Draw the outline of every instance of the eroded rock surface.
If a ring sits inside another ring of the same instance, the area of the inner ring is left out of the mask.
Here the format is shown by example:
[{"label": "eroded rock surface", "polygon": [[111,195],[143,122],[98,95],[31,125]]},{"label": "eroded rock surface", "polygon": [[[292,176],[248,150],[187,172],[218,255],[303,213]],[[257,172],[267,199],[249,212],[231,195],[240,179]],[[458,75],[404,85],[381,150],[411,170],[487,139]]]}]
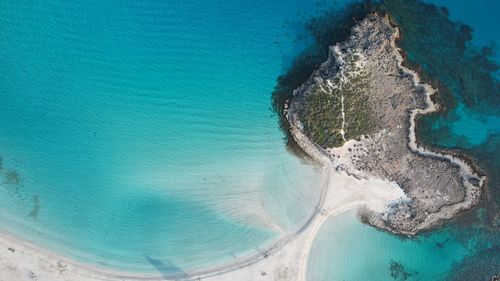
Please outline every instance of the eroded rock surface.
[{"label": "eroded rock surface", "polygon": [[[332,165],[338,170],[360,178],[379,178],[395,182],[404,190],[408,198],[393,203],[389,210],[382,214],[369,214],[366,220],[375,225],[398,233],[414,234],[420,230],[434,225],[443,219],[449,218],[477,202],[485,178],[477,175],[470,166],[456,156],[430,151],[416,143],[414,132],[414,119],[417,114],[424,114],[437,109],[429,97],[435,91],[428,85],[419,83],[417,74],[401,65],[403,59],[395,43],[400,31],[391,25],[388,18],[375,15],[369,15],[352,28],[351,35],[346,41],[331,47],[329,57],[305,84],[294,91],[294,95],[285,108],[292,135],[300,146],[308,153],[321,153],[329,159],[323,164]],[[314,147],[302,140],[306,138],[314,143]]]}]

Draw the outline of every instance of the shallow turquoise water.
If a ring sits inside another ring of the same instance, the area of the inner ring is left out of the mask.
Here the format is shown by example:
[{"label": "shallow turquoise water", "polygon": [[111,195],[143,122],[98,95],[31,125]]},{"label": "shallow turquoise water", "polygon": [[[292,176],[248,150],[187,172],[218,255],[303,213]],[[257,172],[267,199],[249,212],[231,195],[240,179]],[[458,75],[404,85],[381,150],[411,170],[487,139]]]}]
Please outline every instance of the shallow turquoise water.
[{"label": "shallow turquoise water", "polygon": [[[187,270],[229,260],[255,252],[273,240],[299,226],[310,214],[319,194],[318,171],[287,151],[275,116],[271,110],[271,94],[276,80],[305,41],[295,41],[302,27],[296,24],[303,15],[316,10],[315,1],[291,1],[271,3],[267,1],[155,1],[144,0],[119,2],[0,1],[0,154],[3,164],[0,174],[0,219],[1,229],[83,261],[131,271],[153,272],[158,269],[149,261],[158,260],[166,264],[169,271]],[[336,1],[333,6],[342,7],[345,1]]]},{"label": "shallow turquoise water", "polygon": [[[308,280],[322,281],[327,280],[419,280],[445,280],[454,263],[460,261],[465,255],[469,253],[468,249],[449,232],[445,231],[440,231],[429,236],[416,239],[402,239],[361,223],[356,216],[356,212],[352,211],[330,219],[323,225],[314,242],[311,252],[312,257],[308,264]],[[397,271],[394,263],[391,271],[391,261],[403,265],[403,270]],[[405,279],[403,271],[409,274]]]}]

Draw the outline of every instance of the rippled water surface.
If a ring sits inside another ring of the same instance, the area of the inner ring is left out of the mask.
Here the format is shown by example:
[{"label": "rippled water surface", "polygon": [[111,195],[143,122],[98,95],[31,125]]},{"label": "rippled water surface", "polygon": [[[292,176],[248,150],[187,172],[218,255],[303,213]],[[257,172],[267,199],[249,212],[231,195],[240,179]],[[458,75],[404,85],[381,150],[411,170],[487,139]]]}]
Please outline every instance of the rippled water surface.
[{"label": "rippled water surface", "polygon": [[[0,7],[0,156],[2,160],[0,194],[0,222],[3,230],[83,261],[127,270],[150,272],[157,269],[152,261],[158,260],[167,265],[167,271],[179,271],[230,260],[258,250],[273,240],[299,226],[311,212],[320,190],[317,171],[287,151],[277,119],[271,109],[271,94],[277,77],[282,73],[302,44],[295,41],[303,28],[297,24],[303,15],[318,9],[313,1],[153,1],[143,0],[114,2],[20,1],[1,1]],[[345,4],[342,0],[332,4],[338,8]]]}]

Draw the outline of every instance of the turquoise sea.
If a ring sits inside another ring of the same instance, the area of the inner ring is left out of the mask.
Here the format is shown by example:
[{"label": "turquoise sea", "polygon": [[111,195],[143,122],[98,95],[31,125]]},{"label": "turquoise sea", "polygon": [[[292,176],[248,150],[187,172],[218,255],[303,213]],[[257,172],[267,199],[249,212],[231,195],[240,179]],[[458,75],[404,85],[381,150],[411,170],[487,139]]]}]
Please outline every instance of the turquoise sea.
[{"label": "turquoise sea", "polygon": [[2,231],[9,232],[53,250],[89,263],[131,271],[154,272],[158,269],[149,261],[158,260],[167,265],[167,271],[180,271],[227,261],[258,251],[279,237],[300,226],[311,213],[321,191],[315,169],[287,151],[277,120],[271,109],[270,96],[277,76],[281,74],[298,45],[294,43],[296,28],[289,20],[299,19],[302,12],[314,9],[314,2],[294,1],[283,3],[264,1],[120,1],[72,2],[52,1],[0,1],[0,156],[2,160],[0,195],[0,223]]},{"label": "turquoise sea", "polygon": [[404,239],[375,229],[360,222],[354,211],[352,211],[330,219],[323,225],[315,240],[312,250],[312,257],[308,263],[308,280],[423,280],[445,280],[454,264],[464,258],[474,246],[473,241],[460,241],[449,231],[439,231],[427,236],[414,239]]},{"label": "turquoise sea", "polygon": [[[33,242],[45,248],[92,265],[135,272],[158,272],[165,274],[218,265],[260,251],[271,242],[301,226],[313,211],[322,187],[320,171],[299,157],[287,146],[271,101],[272,91],[294,88],[320,61],[326,46],[344,35],[335,31],[354,10],[351,5],[362,1],[333,0],[241,1],[154,0],[81,2],[0,0],[0,226],[0,230]],[[429,145],[460,150],[481,163],[490,180],[486,203],[463,218],[434,233],[427,233],[413,240],[406,240],[362,225],[352,213],[330,220],[320,231],[309,264],[309,280],[453,280],[458,269],[475,268],[486,277],[500,262],[497,210],[499,189],[500,129],[499,92],[487,77],[498,78],[487,60],[498,60],[493,48],[481,52],[481,47],[498,43],[500,29],[496,12],[500,10],[499,2],[494,0],[468,1],[435,0],[435,4],[447,6],[448,12],[434,16],[418,1],[395,1],[386,1],[390,15],[400,21],[406,35],[401,47],[408,51],[408,58],[449,89],[450,110],[445,114],[422,120],[421,140]],[[461,30],[447,24],[447,19],[464,22],[473,28],[471,41],[462,49],[460,40],[447,40],[448,36],[420,36],[424,23],[438,30]],[[435,63],[440,55],[459,65]],[[473,66],[483,71],[476,76],[467,71]],[[401,270],[394,276],[390,275],[392,269]],[[358,279],[377,275],[377,279]]]}]

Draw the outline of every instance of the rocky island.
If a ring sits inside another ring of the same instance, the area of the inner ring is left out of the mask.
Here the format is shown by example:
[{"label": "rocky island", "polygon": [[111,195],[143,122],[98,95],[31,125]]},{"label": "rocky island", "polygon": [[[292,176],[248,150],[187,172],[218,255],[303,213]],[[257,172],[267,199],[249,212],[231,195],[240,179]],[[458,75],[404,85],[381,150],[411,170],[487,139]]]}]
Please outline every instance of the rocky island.
[{"label": "rocky island", "polygon": [[478,201],[486,178],[480,175],[459,155],[438,151],[433,151],[417,143],[415,135],[415,120],[417,116],[438,110],[439,106],[430,99],[436,91],[431,86],[420,82],[417,73],[403,66],[403,57],[396,43],[400,33],[399,29],[392,25],[388,17],[370,14],[352,28],[350,37],[345,41],[330,47],[328,59],[311,76],[304,84],[294,91],[293,97],[285,103],[285,115],[290,125],[290,132],[297,144],[312,158],[339,171],[360,179],[376,178],[396,183],[405,193],[407,198],[393,201],[387,210],[381,213],[369,211],[362,215],[369,224],[400,234],[413,235],[422,230],[433,226],[472,206]]}]

